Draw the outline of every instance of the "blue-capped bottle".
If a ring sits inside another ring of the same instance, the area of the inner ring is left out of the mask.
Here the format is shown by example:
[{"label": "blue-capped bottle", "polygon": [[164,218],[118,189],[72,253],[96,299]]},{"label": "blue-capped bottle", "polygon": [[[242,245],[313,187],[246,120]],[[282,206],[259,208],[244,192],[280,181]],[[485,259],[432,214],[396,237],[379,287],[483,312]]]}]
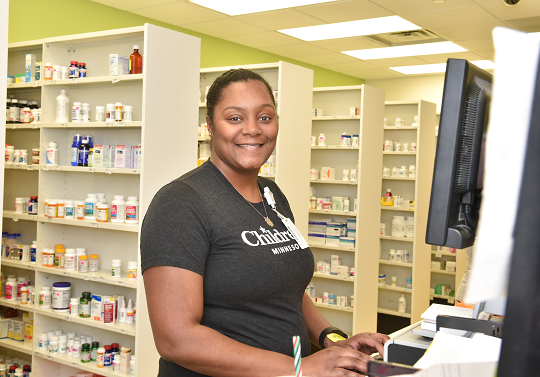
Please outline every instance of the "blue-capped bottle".
[{"label": "blue-capped bottle", "polygon": [[78,148],[79,146],[82,142],[83,138],[82,134],[78,133],[74,135],[74,137],[71,149],[71,165],[74,166],[78,166]]},{"label": "blue-capped bottle", "polygon": [[93,136],[89,134],[85,134],[87,135],[84,135],[84,139],[87,139],[90,146],[92,148],[94,147],[93,140]]}]

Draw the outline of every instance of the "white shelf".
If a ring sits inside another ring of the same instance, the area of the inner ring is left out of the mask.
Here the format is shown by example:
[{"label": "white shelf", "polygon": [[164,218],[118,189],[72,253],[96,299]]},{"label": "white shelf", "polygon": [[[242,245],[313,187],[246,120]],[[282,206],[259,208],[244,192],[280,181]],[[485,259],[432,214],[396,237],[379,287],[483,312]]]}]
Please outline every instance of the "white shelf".
[{"label": "white shelf", "polygon": [[111,223],[113,222],[98,222],[95,220],[80,220],[61,218],[51,218],[43,216],[38,216],[38,221],[46,223],[65,225],[78,226],[94,228],[113,230],[132,232],[139,232],[139,224]]},{"label": "white shelf", "polygon": [[315,302],[314,301],[314,305],[318,307],[334,310],[353,313],[353,308],[349,307],[338,307],[337,305],[333,305]]},{"label": "white shelf", "polygon": [[386,235],[380,235],[380,239],[385,240],[390,240],[404,242],[414,242],[414,240],[413,238],[397,237]]},{"label": "white shelf", "polygon": [[356,217],[356,212],[350,211],[339,211],[325,210],[321,210],[311,209],[310,208],[309,213],[318,214],[329,214],[347,216],[351,216]]},{"label": "white shelf", "polygon": [[382,177],[383,180],[388,180],[405,181],[415,181],[416,179],[416,177],[405,177],[401,178],[397,177]]},{"label": "white shelf", "polygon": [[36,266],[35,263],[33,264],[30,262],[26,262],[14,260],[7,258],[2,257],[1,260],[1,265],[4,266],[8,266],[23,269],[31,270],[35,270]]},{"label": "white shelf", "polygon": [[0,339],[0,348],[2,347],[6,348],[23,353],[30,355],[32,355],[32,347],[29,347],[24,345],[24,341],[15,341],[11,339],[7,338],[3,339]]},{"label": "white shelf", "polygon": [[389,126],[384,127],[385,130],[416,130],[419,128],[417,127],[407,126],[401,127]]},{"label": "white shelf", "polygon": [[361,119],[361,115],[355,116],[348,116],[344,115],[342,116],[322,116],[312,117],[312,120],[316,121],[325,120],[359,120]]},{"label": "white shelf", "polygon": [[142,81],[143,79],[143,74],[133,74],[131,75],[109,76],[103,76],[78,78],[58,80],[40,81],[40,86],[47,86],[56,85],[60,86],[71,85],[83,85],[100,84],[107,83],[116,84],[125,82]]},{"label": "white shelf", "polygon": [[36,88],[41,86],[41,82],[39,81],[35,81],[33,82],[15,83],[11,83],[7,84],[7,89],[29,88]]},{"label": "white shelf", "polygon": [[386,314],[390,315],[403,317],[407,318],[411,318],[411,313],[401,313],[396,310],[388,309],[380,307],[378,307],[377,312],[382,314]]},{"label": "white shelf", "polygon": [[121,374],[118,372],[113,372],[113,366],[101,368],[97,367],[97,363],[92,361],[88,363],[82,363],[79,358],[70,357],[65,354],[58,354],[52,355],[46,352],[40,351],[35,351],[34,355],[50,361],[69,366],[90,372],[103,376],[108,377],[116,377]]},{"label": "white shelf", "polygon": [[79,279],[83,280],[97,282],[117,286],[123,286],[129,288],[137,288],[137,280],[131,279],[126,278],[128,277],[114,278],[111,275],[111,270],[100,270],[97,272],[80,273],[76,271],[66,271],[66,270],[53,267],[45,267],[39,266],[35,268],[39,272],[57,275]]},{"label": "white shelf", "polygon": [[413,207],[408,208],[402,207],[395,207],[385,206],[381,206],[381,210],[395,211],[406,212],[414,212],[415,208]]},{"label": "white shelf", "polygon": [[257,175],[261,177],[271,178],[275,178],[276,176],[276,174],[274,173],[270,174],[266,174],[260,173]]},{"label": "white shelf", "polygon": [[206,106],[206,102],[199,102],[199,107],[201,108],[205,108]]},{"label": "white shelf", "polygon": [[342,251],[354,252],[356,251],[355,248],[344,247],[325,245],[308,244],[310,248],[315,248],[331,250]]},{"label": "white shelf", "polygon": [[440,251],[432,251],[431,254],[436,255],[436,254],[440,254],[442,256],[447,256],[456,257],[457,255],[457,253],[444,252]]},{"label": "white shelf", "polygon": [[439,270],[431,269],[431,272],[434,273],[450,275],[456,275],[456,272],[450,272],[443,270]]},{"label": "white shelf", "polygon": [[69,322],[80,324],[91,327],[99,328],[108,331],[123,334],[130,336],[135,336],[136,323],[128,324],[124,323],[106,324],[100,321],[95,320],[90,318],[81,318],[77,316],[72,316],[69,312],[61,313],[57,313],[52,311],[52,309],[44,309],[36,308],[34,313],[46,316],[63,320]]},{"label": "white shelf", "polygon": [[39,129],[40,127],[40,123],[27,123],[29,124],[23,123],[17,123],[9,124],[10,123],[6,124],[6,130],[26,129]]},{"label": "white shelf", "polygon": [[16,213],[15,211],[11,210],[3,210],[3,217],[6,218],[11,218],[12,220],[16,222],[20,220],[37,221],[37,215],[30,215],[26,213],[20,214],[22,213]]},{"label": "white shelf", "polygon": [[19,310],[28,311],[33,311],[34,309],[34,305],[28,304],[26,304],[22,305],[20,301],[14,301],[8,300],[3,297],[1,298],[0,299],[0,306],[2,306],[14,308]]},{"label": "white shelf", "polygon": [[414,263],[408,262],[392,262],[388,260],[380,259],[379,260],[379,264],[392,265],[404,267],[408,268],[412,268],[413,264]]},{"label": "white shelf", "polygon": [[121,174],[140,175],[142,169],[120,168],[110,168],[74,166],[48,166],[46,165],[41,167],[41,170],[45,171],[58,172],[66,172],[89,173],[94,173],[117,174]]},{"label": "white shelf", "polygon": [[314,272],[313,277],[328,279],[343,281],[350,282],[354,282],[354,276],[347,277],[343,277],[335,275],[327,274],[322,273]]},{"label": "white shelf", "polygon": [[417,152],[415,151],[404,152],[400,151],[383,151],[383,154],[386,155],[403,155],[401,156],[408,155],[416,155]]},{"label": "white shelf", "polygon": [[314,150],[359,150],[359,147],[357,146],[349,146],[333,145],[329,145],[327,146],[311,146],[311,149]]},{"label": "white shelf", "polygon": [[142,128],[142,121],[129,121],[127,122],[78,122],[56,123],[41,123],[40,126],[42,128],[64,128],[68,129],[85,128]]},{"label": "white shelf", "polygon": [[314,179],[310,179],[310,183],[330,184],[349,185],[356,185],[359,183],[356,181],[336,180],[328,180]]},{"label": "white shelf", "polygon": [[10,170],[15,170],[34,171],[39,171],[40,169],[40,165],[36,165],[5,165],[4,168]]},{"label": "white shelf", "polygon": [[395,291],[406,293],[412,293],[412,289],[407,289],[406,287],[402,286],[381,285],[380,286],[379,284],[379,289]]}]

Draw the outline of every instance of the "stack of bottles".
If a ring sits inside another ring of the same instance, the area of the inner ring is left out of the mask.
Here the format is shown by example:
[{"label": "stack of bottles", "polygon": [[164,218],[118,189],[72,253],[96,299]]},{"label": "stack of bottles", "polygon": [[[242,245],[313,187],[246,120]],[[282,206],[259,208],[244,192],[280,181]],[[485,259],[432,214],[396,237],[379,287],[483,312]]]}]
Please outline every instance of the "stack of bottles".
[{"label": "stack of bottles", "polygon": [[29,158],[27,149],[15,149],[15,146],[9,144],[5,144],[5,165],[10,166],[28,165],[30,160],[33,164],[39,164],[40,160],[40,148],[32,148],[31,153],[31,160]]},{"label": "stack of bottles", "polygon": [[331,305],[341,308],[353,309],[354,305],[354,297],[352,294],[350,297],[344,296],[337,296],[332,292],[323,292],[322,296],[317,296],[315,290],[315,285],[311,282],[306,288],[306,292],[313,302],[315,303]]},{"label": "stack of bottles", "polygon": [[410,147],[409,148],[409,143],[405,143],[402,145],[399,141],[395,141],[388,139],[384,143],[383,147],[383,151],[388,152],[416,152],[417,150],[417,144],[415,143],[410,143]]},{"label": "stack of bottles", "polygon": [[334,221],[330,219],[310,220],[308,226],[308,243],[315,245],[324,245],[348,248],[355,248],[356,230],[356,218],[348,218],[346,222]]},{"label": "stack of bottles", "polygon": [[331,255],[331,261],[318,261],[316,265],[316,270],[314,271],[318,274],[324,274],[336,276],[344,278],[354,277],[355,273],[354,267],[343,265],[341,263],[341,257],[338,255]]},{"label": "stack of bottles", "polygon": [[110,370],[116,372],[120,375],[135,376],[135,360],[130,347],[120,347],[120,343],[112,343],[109,345],[100,345],[100,342],[94,340],[92,336],[88,335],[78,335],[72,332],[65,334],[60,330],[39,334],[38,351],[54,355],[63,355],[71,358],[75,361],[79,361],[83,364],[87,364],[94,363],[99,368],[111,367]]},{"label": "stack of bottles", "polygon": [[2,295],[5,300],[13,302],[20,302],[20,306],[27,305],[32,305],[33,303],[32,297],[35,295],[34,287],[29,280],[28,275],[7,275],[7,281],[4,277],[3,273],[0,273],[0,278],[2,281]]},{"label": "stack of bottles", "polygon": [[104,193],[88,193],[86,200],[60,199],[46,199],[44,203],[44,212],[46,217],[53,218],[61,218],[81,220],[90,220],[100,222],[108,222],[134,224],[139,223],[139,206],[138,197],[134,196],[128,196],[126,202],[123,195],[115,195],[110,207],[107,203]]},{"label": "stack of bottles", "polygon": [[31,359],[28,359],[20,357],[14,357],[2,354],[0,354],[0,376],[19,377],[25,377],[29,376],[32,370],[32,366]]},{"label": "stack of bottles", "polygon": [[41,109],[38,105],[38,101],[33,101],[11,98],[6,100],[6,124],[21,124],[40,123],[41,119]]},{"label": "stack of bottles", "polygon": [[405,178],[407,177],[412,178],[416,177],[416,166],[411,164],[407,170],[406,164],[400,167],[401,168],[395,167],[391,168],[387,167],[383,167],[383,178]]}]

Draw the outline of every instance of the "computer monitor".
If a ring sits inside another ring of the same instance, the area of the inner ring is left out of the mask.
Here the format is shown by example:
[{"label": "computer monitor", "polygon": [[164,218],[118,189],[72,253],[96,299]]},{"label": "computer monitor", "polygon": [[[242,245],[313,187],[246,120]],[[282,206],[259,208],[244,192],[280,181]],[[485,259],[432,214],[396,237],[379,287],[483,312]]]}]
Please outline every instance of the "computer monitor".
[{"label": "computer monitor", "polygon": [[439,128],[426,235],[426,244],[462,249],[473,245],[478,219],[483,179],[483,167],[485,140],[491,94],[492,75],[465,60],[459,59],[448,59],[445,77]]}]

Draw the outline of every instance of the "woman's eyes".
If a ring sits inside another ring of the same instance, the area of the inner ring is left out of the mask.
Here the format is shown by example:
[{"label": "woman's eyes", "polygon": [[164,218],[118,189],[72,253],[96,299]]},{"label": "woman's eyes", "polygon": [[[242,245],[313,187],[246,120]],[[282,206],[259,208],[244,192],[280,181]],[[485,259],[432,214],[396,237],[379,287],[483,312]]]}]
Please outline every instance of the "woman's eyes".
[{"label": "woman's eyes", "polygon": [[[271,121],[272,118],[269,116],[261,116],[258,118],[260,122],[261,121],[266,122]],[[242,118],[240,117],[235,116],[233,117],[228,118],[230,122],[231,121],[234,122],[238,122],[242,120]]]}]

